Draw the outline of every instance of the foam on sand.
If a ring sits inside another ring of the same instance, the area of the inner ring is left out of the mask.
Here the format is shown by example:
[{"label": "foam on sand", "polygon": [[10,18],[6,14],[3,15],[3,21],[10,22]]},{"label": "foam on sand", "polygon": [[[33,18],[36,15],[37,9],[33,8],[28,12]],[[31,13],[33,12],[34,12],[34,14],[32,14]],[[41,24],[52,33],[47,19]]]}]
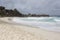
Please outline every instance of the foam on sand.
[{"label": "foam on sand", "polygon": [[[0,40],[60,40],[60,32],[49,31],[44,29],[39,28],[35,28],[34,26],[34,28],[26,26],[22,26],[24,25],[20,26],[22,25],[16,25],[18,24],[14,25],[16,24],[6,23],[10,21],[6,20],[9,18],[0,18]],[[7,22],[4,22],[5,21]]]}]

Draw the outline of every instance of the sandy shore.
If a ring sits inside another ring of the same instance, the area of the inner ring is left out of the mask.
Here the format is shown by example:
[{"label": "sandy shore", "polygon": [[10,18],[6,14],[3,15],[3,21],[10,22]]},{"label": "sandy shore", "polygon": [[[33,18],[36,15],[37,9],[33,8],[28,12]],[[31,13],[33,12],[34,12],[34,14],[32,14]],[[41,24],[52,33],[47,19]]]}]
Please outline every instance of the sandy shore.
[{"label": "sandy shore", "polygon": [[[20,25],[9,23],[7,23],[11,21],[6,20],[9,18],[7,17],[3,17],[5,18],[0,18],[0,40],[60,40],[60,33],[59,32],[55,32],[49,31],[43,29],[30,27],[28,26]],[[5,23],[5,21],[6,21],[6,22]]]}]

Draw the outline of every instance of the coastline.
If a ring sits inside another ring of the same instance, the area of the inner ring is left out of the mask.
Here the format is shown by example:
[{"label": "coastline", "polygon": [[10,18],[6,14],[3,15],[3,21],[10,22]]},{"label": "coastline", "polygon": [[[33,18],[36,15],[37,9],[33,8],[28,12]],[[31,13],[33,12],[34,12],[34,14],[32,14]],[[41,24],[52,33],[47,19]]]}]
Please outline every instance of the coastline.
[{"label": "coastline", "polygon": [[[25,26],[24,25],[15,25],[15,24],[10,24],[10,23],[7,23],[2,20],[0,20],[0,36],[6,35],[7,37],[4,36],[6,38],[0,37],[1,38],[0,40],[4,39],[5,40],[6,39],[6,40],[12,40],[15,39],[15,40],[40,40],[40,38],[39,39],[37,35],[34,34],[32,32],[27,31],[28,29],[30,29],[30,31],[31,31],[31,28]],[[8,39],[8,36],[9,38],[13,37],[13,39]],[[7,21],[6,19],[8,18],[2,18]],[[33,30],[34,28],[32,28]],[[4,31],[4,33],[2,31]],[[18,37],[17,39],[16,37]],[[13,33],[15,33],[13,34]],[[12,35],[14,35],[12,36]],[[22,36],[20,37],[20,36]],[[1,30],[2,29],[2,30]],[[15,32],[16,32],[16,33]],[[20,34],[21,33],[21,34]],[[16,36],[15,35],[16,35]]]},{"label": "coastline", "polygon": [[[2,40],[2,39],[6,39],[6,40],[14,40],[15,39],[15,40],[23,40],[24,39],[24,40],[60,40],[60,33],[59,32],[51,32],[51,31],[48,31],[43,29],[35,28],[33,27],[24,26],[24,25],[17,25],[17,24],[15,25],[15,24],[10,24],[10,23],[4,22],[4,21],[7,21],[8,17],[7,18],[4,17],[4,18],[0,18],[0,36],[3,36],[3,37],[0,37],[1,39],[0,40]],[[6,37],[2,35],[6,35]],[[23,38],[21,38],[23,36]],[[5,20],[3,21],[3,20]],[[15,36],[15,35],[17,35]],[[14,37],[12,38],[12,37]],[[21,34],[20,33],[21,33]],[[18,37],[18,38],[17,38]],[[9,38],[10,38],[10,39]]]}]

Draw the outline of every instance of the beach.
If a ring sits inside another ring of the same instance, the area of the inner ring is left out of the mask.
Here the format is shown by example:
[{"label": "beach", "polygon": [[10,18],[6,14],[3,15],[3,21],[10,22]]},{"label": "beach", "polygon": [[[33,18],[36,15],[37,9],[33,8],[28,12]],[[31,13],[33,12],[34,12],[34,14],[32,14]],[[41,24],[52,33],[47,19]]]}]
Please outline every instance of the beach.
[{"label": "beach", "polygon": [[[4,18],[0,18],[0,40],[60,40],[60,32],[58,32],[50,31],[39,28],[32,27],[23,25],[14,24],[7,20],[9,17],[2,17]],[[9,23],[8,24],[8,22],[9,22]]]}]

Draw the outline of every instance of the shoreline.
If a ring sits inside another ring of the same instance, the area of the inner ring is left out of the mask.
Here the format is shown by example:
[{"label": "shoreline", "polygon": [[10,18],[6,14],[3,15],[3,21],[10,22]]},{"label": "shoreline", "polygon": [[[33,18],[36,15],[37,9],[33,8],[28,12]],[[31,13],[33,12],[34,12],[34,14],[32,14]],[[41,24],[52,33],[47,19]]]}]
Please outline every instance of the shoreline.
[{"label": "shoreline", "polygon": [[[21,23],[16,23],[12,21],[11,20],[13,17],[4,17],[4,18],[0,18],[0,21],[1,21],[7,24],[11,24],[12,25],[26,26],[26,27],[30,27],[30,28],[37,28],[37,29],[42,29],[47,31],[51,31],[51,32],[60,32],[60,29],[59,29],[60,27],[53,26],[54,25],[54,23],[52,23],[53,24],[51,27],[50,26],[48,27],[48,26],[46,26],[45,27],[41,25],[41,26],[34,26],[34,25],[24,24],[24,22],[21,22]],[[49,24],[51,24],[50,22]],[[43,23],[43,22],[42,22]],[[23,23],[23,24],[22,23]],[[45,23],[44,23],[45,24]],[[48,23],[47,23],[48,24]]]},{"label": "shoreline", "polygon": [[[15,25],[15,24],[10,24],[10,23],[2,22],[3,21],[3,19],[7,21],[6,19],[8,18],[5,18],[5,19],[3,17],[2,20],[0,20],[0,36],[6,35],[5,34],[7,34],[6,36],[6,38],[5,38],[5,36],[4,36],[4,38],[2,37],[1,40],[2,40],[2,38],[5,39],[7,38],[7,40],[13,40],[8,38],[9,38],[13,37],[13,39],[15,39],[15,40],[24,40],[21,38],[21,39],[19,39],[19,37],[22,37],[23,36],[25,40],[26,39],[26,40],[54,40],[57,39],[57,40],[60,40],[60,32],[53,32],[53,31],[48,31],[48,30],[45,30],[40,28],[30,27],[29,26],[24,26],[24,25]],[[9,36],[9,38],[7,37],[7,35]],[[18,36],[15,36],[17,34]],[[19,35],[22,35],[22,36]],[[5,31],[5,30],[7,30]],[[0,18],[1,19],[1,18]],[[2,31],[1,31],[2,30]],[[9,33],[8,32],[9,32]],[[7,33],[8,33],[8,34]],[[14,34],[13,34],[14,33]],[[21,33],[21,34],[20,34]],[[22,34],[23,34],[23,35]],[[23,36],[24,35],[24,36]],[[18,38],[17,37],[18,37]],[[32,38],[31,38],[32,37]]]},{"label": "shoreline", "polygon": [[[31,27],[23,26],[23,25],[15,25],[15,24],[10,24],[10,23],[7,23],[0,20],[0,36],[7,34],[6,36],[8,35],[9,37],[10,38],[10,36],[13,37],[13,39],[15,39],[15,40],[23,40],[24,39],[24,40],[31,40],[32,39],[32,40],[40,40],[40,38],[37,36],[37,34],[33,33],[34,31],[31,31],[36,28],[30,28]],[[7,40],[11,40],[11,39],[8,39],[8,37],[7,38],[4,36],[4,38],[3,37],[0,37],[1,39],[0,40],[2,40],[2,38],[5,40],[5,39],[7,39]],[[19,36],[14,36],[14,34],[16,35],[16,34],[18,34]],[[19,37],[20,35],[22,35],[21,37],[20,37],[21,39],[19,39]],[[13,36],[12,36],[12,33],[14,33]],[[18,37],[18,39],[14,37]],[[1,29],[2,29],[2,32],[1,32]],[[7,34],[8,31],[9,33]],[[16,31],[17,33],[15,33]],[[19,34],[21,32],[21,34]],[[23,36],[23,38],[21,38]],[[28,30],[28,29],[30,29]],[[4,31],[4,33],[3,32]],[[5,30],[6,30],[6,31]],[[11,31],[10,30],[11,30]],[[18,30],[18,31],[17,30]],[[30,31],[29,30],[30,30]],[[2,34],[1,34],[2,33]],[[10,35],[11,34],[11,35]],[[23,35],[22,35],[23,34]],[[23,36],[24,35],[24,36]],[[32,38],[31,38],[32,37]]]}]

